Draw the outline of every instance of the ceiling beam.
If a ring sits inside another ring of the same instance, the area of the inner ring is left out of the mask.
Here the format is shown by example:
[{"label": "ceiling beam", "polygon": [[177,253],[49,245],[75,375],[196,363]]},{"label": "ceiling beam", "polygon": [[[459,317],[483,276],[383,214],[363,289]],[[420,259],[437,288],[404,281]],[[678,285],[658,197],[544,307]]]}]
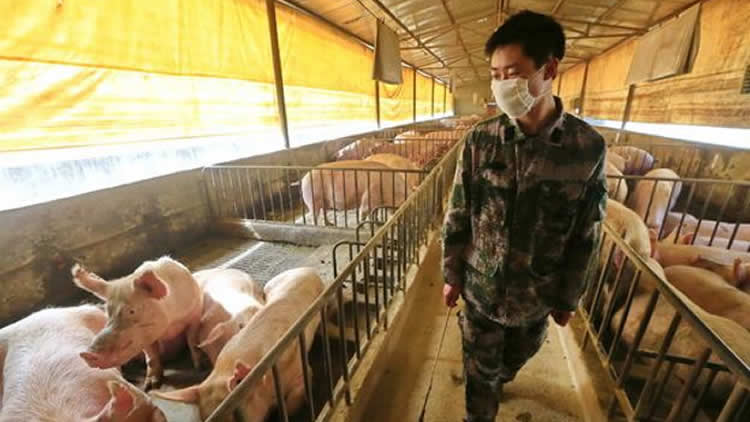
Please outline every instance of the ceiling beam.
[{"label": "ceiling beam", "polygon": [[593,39],[606,38],[629,37],[634,35],[631,31],[627,33],[606,34],[600,35],[586,35],[566,37],[566,40],[580,40]]},{"label": "ceiling beam", "polygon": [[[472,60],[472,57],[467,48],[460,31],[460,28],[456,28],[456,32],[458,40],[462,46],[465,52],[470,65],[471,65],[473,68],[474,64]],[[441,0],[444,10],[449,19],[452,25],[456,25],[456,21],[445,0]],[[476,74],[477,80],[480,76],[476,68],[474,68],[475,76]]]},{"label": "ceiling beam", "polygon": [[380,0],[371,0],[378,8],[395,22],[408,34],[417,42],[417,46],[421,46],[425,51],[431,55],[440,62],[444,66],[446,66],[444,61],[436,54],[429,48],[425,46],[419,38],[397,17],[391,12],[389,8],[384,5]]},{"label": "ceiling beam", "polygon": [[[342,27],[319,14],[305,7],[298,4],[292,0],[275,0],[276,2],[310,17],[323,23],[331,27],[345,35],[357,41],[367,47],[374,50],[374,44],[355,34],[347,29]],[[415,65],[403,59],[404,63],[415,69]]]},{"label": "ceiling beam", "polygon": [[[564,22],[568,22],[578,24],[589,25],[608,28],[619,29],[627,31],[632,31],[638,33],[643,33],[648,29],[645,27],[637,27],[624,25],[612,24],[597,22],[571,18],[560,16],[551,16],[559,21]],[[520,9],[508,9],[507,15],[514,13],[520,12]]]},{"label": "ceiling beam", "polygon": [[464,17],[466,18],[457,19],[455,24],[446,25],[431,29],[420,32],[421,37],[422,36],[430,35],[434,33],[439,32],[446,30],[451,30],[455,28],[457,24],[463,24],[477,21],[484,18],[488,18],[492,17],[495,13],[488,13],[484,12],[473,16]]},{"label": "ceiling beam", "polygon": [[554,15],[559,11],[563,4],[566,0],[557,0],[557,1],[553,7],[552,12],[551,10],[550,15]]}]

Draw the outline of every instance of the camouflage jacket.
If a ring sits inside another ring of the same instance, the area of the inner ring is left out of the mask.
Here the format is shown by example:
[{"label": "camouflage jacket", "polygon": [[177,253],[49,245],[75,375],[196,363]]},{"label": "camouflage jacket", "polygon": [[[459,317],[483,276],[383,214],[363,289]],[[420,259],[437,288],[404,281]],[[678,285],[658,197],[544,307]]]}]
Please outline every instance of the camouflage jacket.
[{"label": "camouflage jacket", "polygon": [[[586,123],[562,110],[561,102],[556,98],[559,114],[554,122],[534,136],[525,136],[514,121],[503,114],[478,123],[467,136],[456,170],[453,188],[443,227],[443,271],[446,284],[463,285],[463,296],[481,311],[505,324],[521,323],[545,316],[550,310],[573,311],[592,274],[600,237],[600,225],[606,213],[606,179],[603,171],[606,150],[603,138]],[[467,277],[467,263],[475,276]]]}]

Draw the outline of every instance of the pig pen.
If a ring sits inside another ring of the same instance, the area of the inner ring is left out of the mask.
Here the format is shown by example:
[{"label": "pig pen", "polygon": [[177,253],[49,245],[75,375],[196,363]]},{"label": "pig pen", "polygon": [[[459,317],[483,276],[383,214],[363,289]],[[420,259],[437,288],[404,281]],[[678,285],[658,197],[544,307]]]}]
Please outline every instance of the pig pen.
[{"label": "pig pen", "polygon": [[[705,311],[671,284],[658,263],[650,263],[626,241],[623,233],[606,222],[600,252],[601,259],[598,275],[579,308],[582,322],[582,348],[592,347],[604,370],[607,386],[614,393],[608,405],[609,419],[657,421],[745,421],[750,419],[750,400],[747,389],[750,384],[750,335],[745,327],[731,323]],[[750,182],[729,180],[682,177],[684,172],[691,174],[716,166],[722,152],[698,151],[691,147],[673,144],[642,146],[653,154],[655,167],[673,167],[680,178],[637,176],[607,176],[611,182],[628,185],[628,194],[622,202],[631,206],[637,201],[647,202],[643,221],[649,221],[650,213],[658,213],[658,203],[674,204],[667,212],[662,223],[652,229],[652,249],[659,250],[661,243],[715,246],[717,254],[748,253],[748,244],[738,238],[750,220]],[[640,198],[634,198],[638,183],[650,183],[651,191],[639,191]],[[685,239],[688,229],[702,235]],[[657,192],[658,185],[670,187],[668,191]],[[659,198],[667,192],[669,198]],[[744,151],[735,155],[748,155]]]},{"label": "pig pen", "polygon": [[[325,291],[300,317],[297,321],[207,420],[212,421],[226,420],[233,415],[236,420],[246,420],[236,406],[267,372],[272,375],[277,393],[282,390],[276,364],[283,351],[297,343],[303,346],[312,343],[311,353],[301,353],[302,362],[312,364],[312,373],[304,371],[306,404],[297,412],[290,414],[282,401],[270,420],[318,421],[328,419],[343,399],[350,406],[354,394],[351,383],[373,341],[387,329],[394,301],[405,293],[409,277],[417,270],[423,250],[437,222],[450,189],[460,144],[456,143],[397,209],[393,209],[387,219],[361,222],[359,228],[342,226],[329,228],[311,227],[300,222],[291,214],[277,213],[273,215],[290,215],[285,221],[268,224],[248,218],[240,211],[240,202],[216,206],[232,196],[210,195],[216,232],[221,236],[205,247],[212,252],[207,256],[200,252],[188,252],[185,256],[205,267],[220,266],[244,269],[260,281],[284,269],[306,265],[318,267],[326,283]],[[186,369],[171,375],[175,381],[169,388],[197,382],[206,374],[195,374]],[[160,401],[159,405],[177,418],[184,417],[190,411],[187,406]],[[304,329],[320,316],[320,326],[314,339],[305,338]],[[265,264],[263,254],[284,258]],[[210,178],[211,169],[205,169],[204,176]],[[277,230],[279,225],[285,225],[289,231]],[[299,245],[300,238],[307,246]],[[296,239],[294,246],[287,244]],[[241,198],[240,190],[234,191]]]}]

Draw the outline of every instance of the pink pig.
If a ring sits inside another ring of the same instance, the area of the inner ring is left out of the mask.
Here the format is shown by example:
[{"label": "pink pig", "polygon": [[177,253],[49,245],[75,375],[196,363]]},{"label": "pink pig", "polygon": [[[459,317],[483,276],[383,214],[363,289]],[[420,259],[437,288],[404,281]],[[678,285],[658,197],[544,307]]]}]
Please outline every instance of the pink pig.
[{"label": "pink pig", "polygon": [[198,347],[206,354],[213,365],[219,353],[227,342],[244,327],[257,312],[261,309],[265,302],[265,296],[262,288],[246,273],[240,270],[218,268],[199,271],[193,274],[204,292],[204,302],[198,337]]},{"label": "pink pig", "polygon": [[[210,416],[226,397],[252,370],[255,366],[316,299],[323,291],[324,285],[314,268],[298,268],[283,272],[268,282],[265,288],[267,303],[236,336],[229,341],[219,354],[214,369],[201,384],[179,390],[153,394],[164,399],[197,404],[203,420]],[[283,388],[283,396],[290,415],[303,404],[305,399],[305,388],[299,343],[295,341],[282,354],[277,363]],[[248,395],[240,407],[248,421],[263,421],[276,402],[273,379],[270,370]],[[319,321],[318,317],[305,326],[306,348],[311,346]]]},{"label": "pink pig", "polygon": [[79,356],[87,347],[107,322],[107,315],[100,309],[90,304],[76,307],[44,309],[0,330],[0,421],[113,422],[167,422],[164,414],[155,406],[147,395],[128,383],[115,368],[103,370],[90,368]]},{"label": "pink pig", "polygon": [[200,367],[200,355],[197,346],[197,337],[202,308],[202,295],[199,285],[186,267],[169,257],[163,257],[155,261],[144,262],[130,275],[108,282],[77,264],[72,268],[74,284],[106,301],[108,320],[106,327],[97,335],[87,351],[80,354],[92,368],[110,368],[123,365],[143,351],[146,355],[147,371],[145,388],[149,389],[159,385],[163,376],[162,357],[174,355],[182,346],[186,337],[194,365]]}]

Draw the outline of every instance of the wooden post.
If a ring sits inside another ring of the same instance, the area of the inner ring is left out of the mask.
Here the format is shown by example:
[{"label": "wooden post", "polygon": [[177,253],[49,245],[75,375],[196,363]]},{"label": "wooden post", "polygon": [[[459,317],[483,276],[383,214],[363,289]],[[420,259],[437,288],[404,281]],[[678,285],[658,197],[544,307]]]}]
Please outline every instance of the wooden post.
[{"label": "wooden post", "polygon": [[434,117],[435,115],[435,80],[434,76],[431,77],[432,83],[431,103],[431,116]]},{"label": "wooden post", "polygon": [[380,107],[379,82],[378,80],[375,80],[375,94],[376,116],[377,126],[380,130],[381,126]]},{"label": "wooden post", "polygon": [[266,4],[269,27],[269,32],[271,43],[276,93],[281,129],[285,142],[286,149],[290,148],[290,142],[286,109],[283,78],[280,57],[278,38],[277,24],[275,10],[275,0],[266,0]]},{"label": "wooden post", "polygon": [[630,84],[628,90],[625,106],[623,113],[623,115],[620,126],[620,130],[616,133],[615,143],[619,143],[621,134],[630,118],[632,101],[634,94],[635,88],[635,84]]},{"label": "wooden post", "polygon": [[448,88],[447,83],[446,85],[442,85],[444,86],[443,95],[443,114],[446,115],[447,113],[447,109],[446,105],[447,99],[447,92]]},{"label": "wooden post", "polygon": [[584,75],[581,88],[580,97],[580,117],[583,118],[584,116],[585,98],[585,94],[587,83],[587,79],[590,61],[588,60],[585,62]]},{"label": "wooden post", "polygon": [[414,70],[413,75],[413,121],[416,122],[417,120],[417,69],[416,67],[412,70]]}]

